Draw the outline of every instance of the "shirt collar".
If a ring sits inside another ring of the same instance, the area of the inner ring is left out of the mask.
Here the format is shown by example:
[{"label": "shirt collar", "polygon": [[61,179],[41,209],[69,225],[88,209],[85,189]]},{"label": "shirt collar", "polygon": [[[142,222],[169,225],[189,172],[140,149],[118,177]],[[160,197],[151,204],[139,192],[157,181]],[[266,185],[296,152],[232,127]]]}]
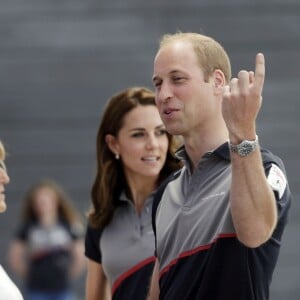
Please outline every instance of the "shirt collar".
[{"label": "shirt collar", "polygon": [[[132,204],[132,200],[128,198],[124,190],[123,190],[120,195],[119,200],[122,203],[127,203]],[[151,192],[146,199],[145,203],[146,203],[152,199],[156,191],[157,190],[155,190]]]},{"label": "shirt collar", "polygon": [[231,161],[230,151],[229,150],[229,146],[228,142],[225,142],[212,152],[216,155],[226,160]]},{"label": "shirt collar", "polygon": [[[226,142],[224,143],[215,149],[204,154],[203,157],[208,157],[213,154],[223,159],[230,161],[230,155],[228,142]],[[185,149],[184,145],[177,150],[175,154],[177,158],[181,160],[189,163],[189,160],[188,155]]]}]

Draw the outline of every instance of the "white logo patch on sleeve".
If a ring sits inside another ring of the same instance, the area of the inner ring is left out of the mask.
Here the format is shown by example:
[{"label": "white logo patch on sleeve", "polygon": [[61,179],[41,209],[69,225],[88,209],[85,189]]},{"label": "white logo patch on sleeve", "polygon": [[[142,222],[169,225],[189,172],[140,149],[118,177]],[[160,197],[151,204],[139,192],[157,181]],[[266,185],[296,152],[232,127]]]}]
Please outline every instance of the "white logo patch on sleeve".
[{"label": "white logo patch on sleeve", "polygon": [[286,177],[285,176],[281,169],[276,165],[274,164],[272,164],[272,166],[269,172],[268,179],[267,177],[268,182],[274,191],[277,191],[279,195],[279,198],[281,198],[285,190],[287,183]]}]

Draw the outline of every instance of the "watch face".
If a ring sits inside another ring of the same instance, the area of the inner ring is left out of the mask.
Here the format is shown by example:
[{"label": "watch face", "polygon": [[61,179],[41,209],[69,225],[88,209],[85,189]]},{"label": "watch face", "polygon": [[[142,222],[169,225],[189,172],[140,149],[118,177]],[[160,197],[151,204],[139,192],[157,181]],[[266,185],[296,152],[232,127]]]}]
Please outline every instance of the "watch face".
[{"label": "watch face", "polygon": [[256,135],[256,139],[253,141],[245,140],[243,141],[239,144],[238,145],[230,144],[230,149],[233,153],[234,152],[243,157],[248,155],[254,151],[257,148],[258,144],[258,138]]},{"label": "watch face", "polygon": [[242,149],[241,147],[240,153],[246,155],[250,153],[252,148],[250,145],[245,145]]},{"label": "watch face", "polygon": [[240,155],[245,156],[249,154],[253,151],[253,145],[249,143],[245,143],[239,150]]}]

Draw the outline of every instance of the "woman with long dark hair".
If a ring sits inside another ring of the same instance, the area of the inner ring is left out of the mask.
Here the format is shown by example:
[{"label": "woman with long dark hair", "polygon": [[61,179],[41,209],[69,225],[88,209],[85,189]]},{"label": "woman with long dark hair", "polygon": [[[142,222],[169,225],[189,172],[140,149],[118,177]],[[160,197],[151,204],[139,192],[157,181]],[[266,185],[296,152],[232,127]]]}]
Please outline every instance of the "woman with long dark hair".
[{"label": "woman with long dark hair", "polygon": [[124,90],[115,95],[108,101],[98,130],[97,141],[97,171],[92,190],[92,209],[88,217],[89,224],[86,235],[86,246],[85,253],[88,259],[88,270],[86,286],[86,300],[106,300],[110,299],[139,300],[146,299],[147,292],[154,263],[154,252],[155,244],[151,221],[152,203],[156,189],[163,180],[181,167],[181,163],[173,156],[177,141],[167,133],[159,115],[155,102],[153,91],[143,87],[132,87]]}]

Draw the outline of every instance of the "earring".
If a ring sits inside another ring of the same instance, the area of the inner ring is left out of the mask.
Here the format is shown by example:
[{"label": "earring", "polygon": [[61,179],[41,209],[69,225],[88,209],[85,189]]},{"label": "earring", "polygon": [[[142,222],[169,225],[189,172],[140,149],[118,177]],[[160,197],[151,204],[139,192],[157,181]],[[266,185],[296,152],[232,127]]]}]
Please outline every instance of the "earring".
[{"label": "earring", "polygon": [[118,153],[115,154],[115,159],[118,160],[119,160],[120,157]]}]

